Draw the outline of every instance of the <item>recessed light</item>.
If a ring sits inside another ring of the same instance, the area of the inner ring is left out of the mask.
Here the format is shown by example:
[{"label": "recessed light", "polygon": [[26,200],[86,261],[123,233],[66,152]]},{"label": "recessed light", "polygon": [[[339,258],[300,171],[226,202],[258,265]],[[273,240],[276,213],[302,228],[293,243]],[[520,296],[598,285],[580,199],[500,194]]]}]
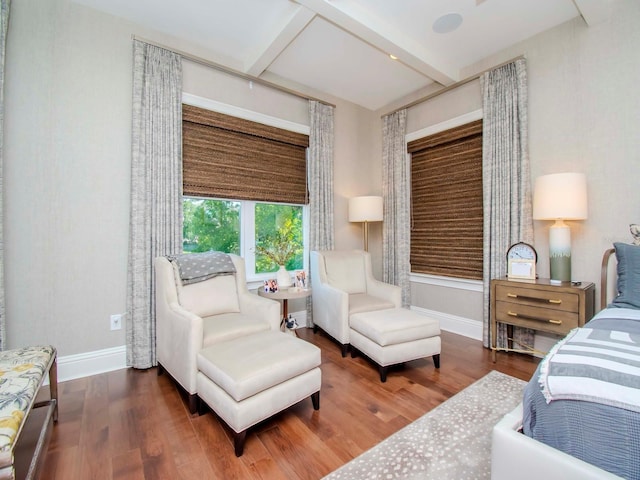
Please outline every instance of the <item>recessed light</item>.
[{"label": "recessed light", "polygon": [[460,14],[456,13],[448,13],[438,18],[434,23],[432,27],[433,31],[436,33],[442,34],[449,33],[455,30],[462,24],[463,18]]},{"label": "recessed light", "polygon": [[389,57],[393,60],[397,60],[399,58],[395,56],[396,55],[390,54],[389,53]]}]

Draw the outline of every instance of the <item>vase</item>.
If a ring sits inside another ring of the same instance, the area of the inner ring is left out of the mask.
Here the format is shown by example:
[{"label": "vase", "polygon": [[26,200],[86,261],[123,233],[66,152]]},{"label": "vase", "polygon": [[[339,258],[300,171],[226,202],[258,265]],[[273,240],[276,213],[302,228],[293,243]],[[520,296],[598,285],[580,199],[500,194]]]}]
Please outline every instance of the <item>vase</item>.
[{"label": "vase", "polygon": [[291,286],[291,278],[289,274],[284,265],[280,265],[279,269],[276,274],[276,278],[279,288],[286,288]]}]

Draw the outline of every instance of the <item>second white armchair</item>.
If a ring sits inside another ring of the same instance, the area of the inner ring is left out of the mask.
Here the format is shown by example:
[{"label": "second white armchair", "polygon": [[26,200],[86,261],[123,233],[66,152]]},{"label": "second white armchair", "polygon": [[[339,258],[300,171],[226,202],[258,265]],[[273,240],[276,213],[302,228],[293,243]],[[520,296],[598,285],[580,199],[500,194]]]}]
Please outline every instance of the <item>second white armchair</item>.
[{"label": "second white armchair", "polygon": [[314,332],[319,327],[341,344],[343,358],[347,353],[349,346],[349,317],[357,313],[396,308],[401,308],[401,291],[400,287],[379,281],[373,277],[370,253],[358,250],[334,251],[312,251],[310,257],[311,284],[313,289],[313,312]]}]

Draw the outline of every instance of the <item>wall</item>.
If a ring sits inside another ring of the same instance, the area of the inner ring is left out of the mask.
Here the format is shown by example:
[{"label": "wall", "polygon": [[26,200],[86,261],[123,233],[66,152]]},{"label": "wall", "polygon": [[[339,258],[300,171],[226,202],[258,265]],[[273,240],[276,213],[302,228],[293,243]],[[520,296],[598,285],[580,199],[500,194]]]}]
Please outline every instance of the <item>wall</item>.
[{"label": "wall", "polygon": [[[529,147],[532,179],[544,174],[571,171],[586,172],[588,182],[589,218],[582,222],[569,222],[572,230],[572,271],[574,279],[595,282],[599,292],[599,272],[602,253],[615,241],[630,242],[629,224],[640,222],[638,185],[640,178],[640,97],[637,93],[640,77],[637,52],[640,48],[640,31],[636,28],[640,17],[640,3],[635,0],[611,1],[611,16],[607,21],[588,27],[581,17],[538,35],[467,68],[460,77],[465,78],[520,55],[525,55],[528,67],[529,95]],[[455,95],[447,93],[408,111],[408,132],[416,131],[473,110],[481,105],[479,82],[473,82],[457,90]],[[478,293],[451,288],[412,283],[413,305],[449,316],[480,321],[482,316]],[[538,272],[543,277],[548,277],[548,230],[551,222],[534,221],[535,245],[539,255]]]},{"label": "wall", "polygon": [[[213,60],[220,60],[209,51],[65,0],[22,0],[12,3],[7,48],[5,96],[5,273],[8,346],[12,348],[27,344],[52,343],[63,357],[123,347],[125,330],[110,331],[109,314],[125,312],[129,213],[132,59],[132,34]],[[359,247],[360,231],[346,222],[346,198],[354,192],[368,192],[370,184],[380,185],[380,166],[368,167],[374,154],[363,136],[368,134],[369,112],[350,103],[327,98],[337,105],[335,162],[337,248]],[[191,62],[184,62],[184,91],[295,122],[308,124],[307,102],[254,84],[215,72]]]}]

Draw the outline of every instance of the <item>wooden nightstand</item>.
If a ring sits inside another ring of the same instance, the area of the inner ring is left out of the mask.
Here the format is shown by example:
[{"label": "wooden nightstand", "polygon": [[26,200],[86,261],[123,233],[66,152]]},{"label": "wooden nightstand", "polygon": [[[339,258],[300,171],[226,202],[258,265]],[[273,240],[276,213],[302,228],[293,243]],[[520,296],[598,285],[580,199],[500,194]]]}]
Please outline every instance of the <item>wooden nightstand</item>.
[{"label": "wooden nightstand", "polygon": [[567,334],[571,329],[582,326],[593,317],[595,302],[595,284],[588,282],[583,282],[579,285],[573,285],[569,282],[564,282],[560,285],[552,285],[548,279],[539,279],[529,282],[512,281],[504,279],[493,279],[491,283],[490,301],[491,317],[491,338],[492,360],[496,362],[496,350],[509,351],[523,351],[513,350],[511,340],[506,348],[497,348],[496,341],[497,323],[504,323],[508,325],[508,336],[512,339],[512,326],[518,326],[563,336]]}]

